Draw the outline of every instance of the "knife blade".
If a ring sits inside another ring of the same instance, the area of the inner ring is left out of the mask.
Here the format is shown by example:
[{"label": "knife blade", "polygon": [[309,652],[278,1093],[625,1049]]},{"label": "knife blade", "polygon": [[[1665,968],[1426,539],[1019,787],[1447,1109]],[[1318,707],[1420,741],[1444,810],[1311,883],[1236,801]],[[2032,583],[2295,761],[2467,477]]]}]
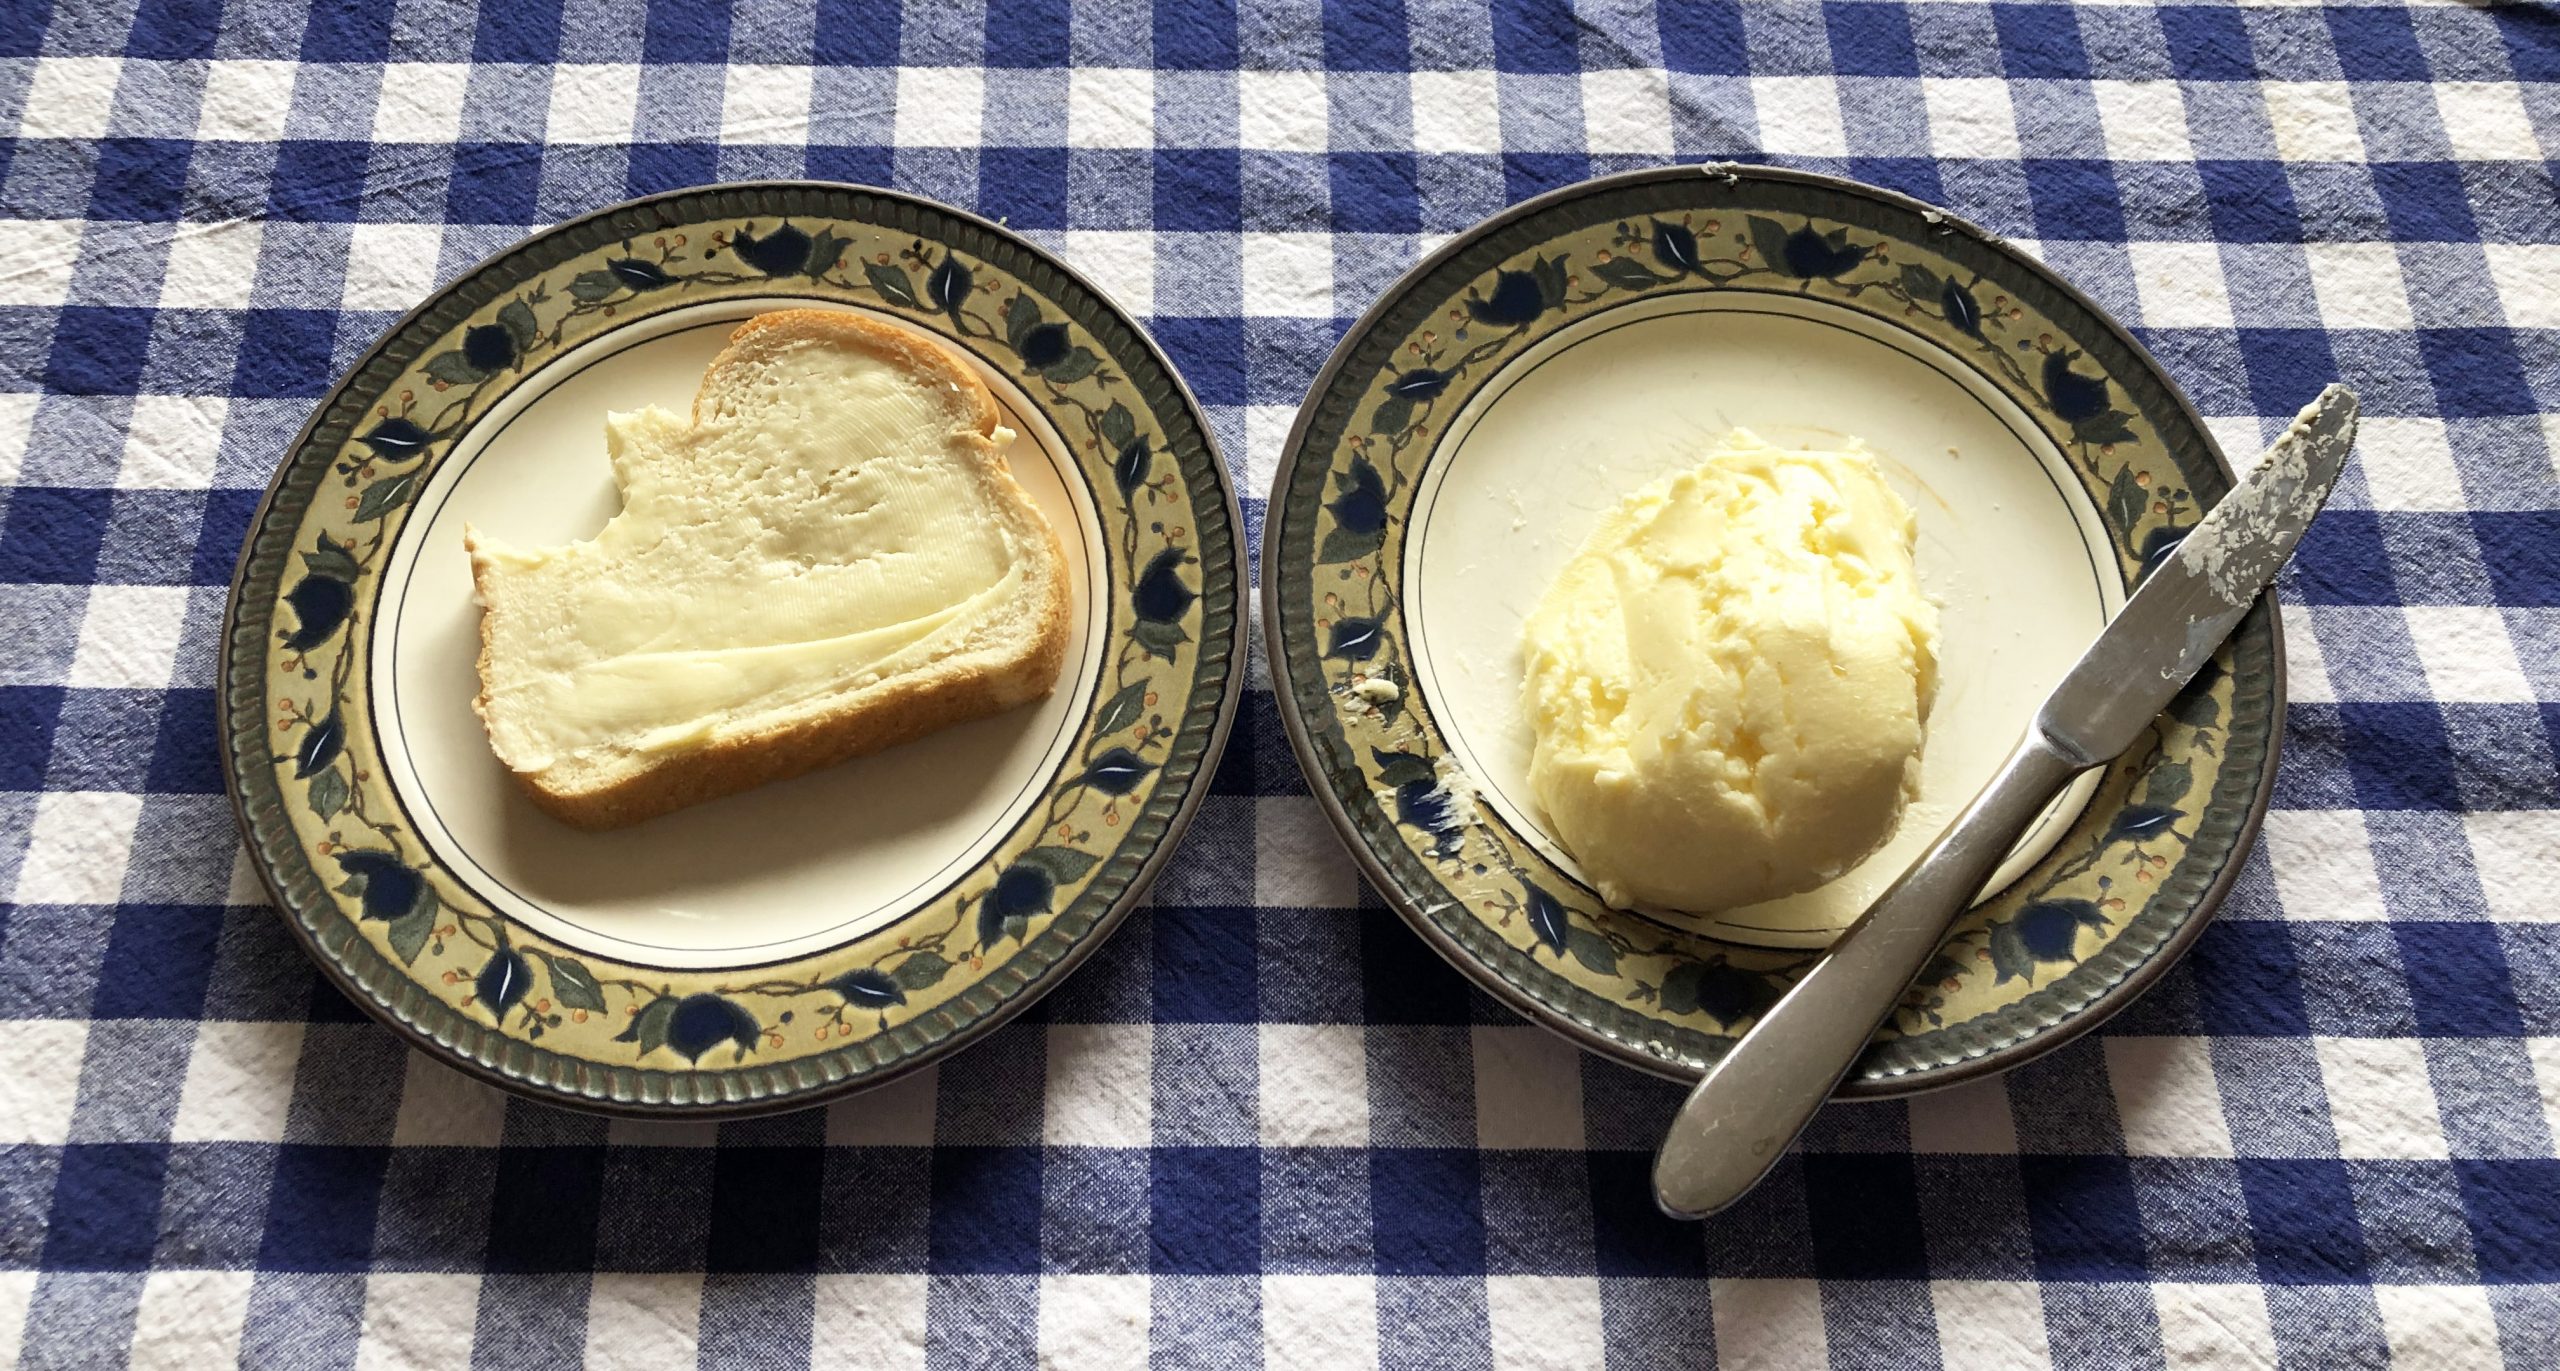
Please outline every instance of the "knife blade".
[{"label": "knife blade", "polygon": [[2303,409],[2258,465],[2181,540],[2174,553],[2145,580],[2041,706],[2036,727],[2095,765],[2123,753],[2222,643],[2290,555],[2332,489],[2352,445],[2358,407],[2352,391],[2333,383]]},{"label": "knife blade", "polygon": [[2332,384],[2302,411],[2257,466],[2197,524],[2145,580],[2041,706],[2024,739],[1985,789],[1931,846],[1705,1074],[1667,1131],[1653,1171],[1657,1202],[1673,1218],[1700,1218],[1728,1206],[1754,1186],[1824,1102],[2022,832],[2071,778],[2126,751],[2210,657],[2282,567],[2334,486],[2353,443],[2357,405],[2352,392]]}]

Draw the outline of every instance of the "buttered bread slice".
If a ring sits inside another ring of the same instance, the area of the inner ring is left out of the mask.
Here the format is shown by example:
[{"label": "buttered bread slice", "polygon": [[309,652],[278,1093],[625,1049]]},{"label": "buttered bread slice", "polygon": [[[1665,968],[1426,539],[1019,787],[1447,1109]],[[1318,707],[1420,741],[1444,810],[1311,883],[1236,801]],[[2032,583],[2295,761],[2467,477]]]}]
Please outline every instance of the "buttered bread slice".
[{"label": "buttered bread slice", "polygon": [[1058,539],[1006,468],[992,394],[961,357],[920,335],[844,313],[789,309],[748,320],[706,371],[689,419],[653,407],[606,417],[608,454],[624,506],[592,539],[540,550],[515,550],[474,528],[464,532],[483,616],[478,710],[499,758],[543,809],[580,828],[612,828],[895,744],[1045,695],[1058,676],[1068,639],[1067,571]]}]

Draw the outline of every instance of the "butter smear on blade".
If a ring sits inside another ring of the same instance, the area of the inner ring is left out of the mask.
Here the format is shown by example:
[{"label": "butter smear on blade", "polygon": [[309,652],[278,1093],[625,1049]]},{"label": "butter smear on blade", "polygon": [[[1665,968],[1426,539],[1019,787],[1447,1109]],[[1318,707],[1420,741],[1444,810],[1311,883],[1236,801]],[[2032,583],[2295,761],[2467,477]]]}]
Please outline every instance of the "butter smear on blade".
[{"label": "butter smear on blade", "polygon": [[1642,487],[1609,512],[1525,622],[1526,710],[1535,736],[1529,779],[1557,834],[1607,901],[1697,911],[1728,909],[1810,890],[1846,872],[1885,842],[1918,785],[1923,726],[1937,685],[1938,616],[1914,573],[1915,518],[1855,439],[1842,451],[1784,451],[1738,429],[1697,466]]}]

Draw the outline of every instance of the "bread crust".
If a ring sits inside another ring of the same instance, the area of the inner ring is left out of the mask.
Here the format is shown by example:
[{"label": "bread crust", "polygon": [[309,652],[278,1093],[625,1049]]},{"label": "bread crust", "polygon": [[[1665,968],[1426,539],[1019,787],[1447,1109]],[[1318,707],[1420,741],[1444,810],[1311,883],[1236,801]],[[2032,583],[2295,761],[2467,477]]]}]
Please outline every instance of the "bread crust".
[{"label": "bread crust", "polygon": [[[935,340],[913,331],[845,312],[803,308],[768,312],[743,322],[706,370],[691,411],[697,425],[725,370],[807,343],[868,349],[926,382],[948,385],[963,408],[961,417],[984,441],[960,449],[977,464],[995,506],[1019,534],[1026,569],[1033,570],[1030,636],[993,661],[961,665],[946,659],[914,672],[800,705],[759,727],[650,756],[639,768],[597,785],[569,789],[549,783],[548,772],[510,771],[530,800],[571,827],[599,831],[635,824],[691,805],[806,773],[1027,703],[1050,692],[1063,666],[1070,634],[1067,565],[1061,540],[1016,480],[992,440],[999,413],[993,394],[966,360]],[[492,666],[490,561],[466,529],[476,599],[483,606],[475,711],[488,726]]]}]

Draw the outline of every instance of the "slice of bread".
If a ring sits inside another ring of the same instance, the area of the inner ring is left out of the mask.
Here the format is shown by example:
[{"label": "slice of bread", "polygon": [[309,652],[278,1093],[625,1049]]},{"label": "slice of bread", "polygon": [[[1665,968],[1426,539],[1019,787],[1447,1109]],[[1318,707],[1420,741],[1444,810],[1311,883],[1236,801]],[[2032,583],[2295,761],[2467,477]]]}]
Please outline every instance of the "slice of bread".
[{"label": "slice of bread", "polygon": [[509,548],[474,527],[464,532],[483,618],[477,708],[498,756],[542,809],[579,828],[613,828],[889,746],[1045,695],[1058,676],[1069,638],[1067,566],[1059,540],[1007,469],[993,395],[964,359],[923,335],[846,313],[798,309],[760,315],[741,326],[706,371],[688,420],[655,408],[607,416],[608,452],[624,506],[593,539],[535,551]]}]

